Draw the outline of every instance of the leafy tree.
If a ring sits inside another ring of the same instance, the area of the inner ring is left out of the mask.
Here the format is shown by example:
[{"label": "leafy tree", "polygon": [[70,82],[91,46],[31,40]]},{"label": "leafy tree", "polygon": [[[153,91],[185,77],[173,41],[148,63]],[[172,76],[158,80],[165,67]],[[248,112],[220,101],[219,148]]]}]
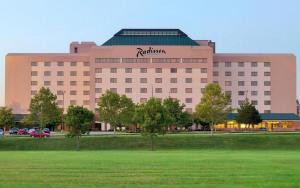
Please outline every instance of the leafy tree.
[{"label": "leafy tree", "polygon": [[183,128],[187,129],[192,126],[194,122],[193,123],[193,119],[192,114],[189,113],[185,111],[181,113],[180,116],[180,117],[177,123],[180,127],[185,127]]},{"label": "leafy tree", "polygon": [[198,118],[202,121],[210,123],[211,135],[213,135],[213,131],[214,127],[215,124],[224,122],[226,119],[227,114],[231,111],[230,104],[230,96],[225,94],[221,91],[221,87],[218,84],[212,83],[206,86],[200,103],[196,106],[196,111],[195,113]]},{"label": "leafy tree", "polygon": [[261,123],[262,121],[259,114],[258,110],[256,109],[254,105],[252,105],[247,99],[239,106],[241,107],[237,110],[238,112],[236,118],[236,122],[240,124],[244,124],[253,126],[253,125]]},{"label": "leafy tree", "polygon": [[31,100],[29,110],[30,113],[28,119],[23,120],[34,124],[39,125],[40,129],[41,129],[47,126],[51,126],[56,125],[61,122],[61,117],[60,119],[61,113],[56,102],[57,96],[52,93],[51,92],[49,88],[46,88],[42,87],[39,91]]},{"label": "leafy tree", "polygon": [[154,137],[155,137],[159,134],[165,134],[167,130],[167,128],[173,120],[169,115],[169,114],[163,105],[160,99],[152,97],[144,104],[138,106],[134,117],[135,121],[138,122],[141,127],[141,131],[143,135],[149,136],[151,140],[151,149],[154,150]]},{"label": "leafy tree", "polygon": [[98,110],[100,118],[103,121],[110,124],[114,129],[114,132],[117,127],[119,127],[120,128],[129,125],[133,123],[132,118],[134,114],[135,109],[135,105],[132,100],[124,95],[121,96],[117,93],[108,90],[100,99],[99,103],[98,104]]},{"label": "leafy tree", "polygon": [[180,101],[178,99],[174,99],[170,97],[169,97],[165,99],[164,98],[163,105],[166,111],[170,117],[171,119],[170,124],[169,126],[173,125],[178,126],[184,126],[185,122],[180,118],[184,118],[188,116],[183,115],[184,111],[183,111],[185,106],[184,104],[180,104]]},{"label": "leafy tree", "polygon": [[5,107],[0,107],[0,127],[4,127],[4,131],[5,131],[10,127],[14,125],[14,117],[12,111],[12,109]]},{"label": "leafy tree", "polygon": [[76,137],[77,145],[76,149],[79,150],[80,150],[80,138],[82,134],[84,134],[89,131],[89,129],[94,120],[94,116],[93,112],[89,111],[88,109],[81,106],[69,106],[65,117],[65,121],[66,125],[70,126],[70,131],[69,135],[72,137]]}]

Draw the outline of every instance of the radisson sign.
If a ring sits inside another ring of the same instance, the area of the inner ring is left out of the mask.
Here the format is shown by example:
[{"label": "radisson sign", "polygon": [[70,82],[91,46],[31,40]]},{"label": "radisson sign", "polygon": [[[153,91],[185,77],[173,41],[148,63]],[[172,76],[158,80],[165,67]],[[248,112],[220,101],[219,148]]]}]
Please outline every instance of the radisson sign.
[{"label": "radisson sign", "polygon": [[162,49],[155,49],[151,47],[148,48],[150,49],[147,49],[137,48],[138,51],[136,56],[137,58],[139,57],[143,57],[145,55],[151,55],[162,54],[166,54],[166,51]]}]

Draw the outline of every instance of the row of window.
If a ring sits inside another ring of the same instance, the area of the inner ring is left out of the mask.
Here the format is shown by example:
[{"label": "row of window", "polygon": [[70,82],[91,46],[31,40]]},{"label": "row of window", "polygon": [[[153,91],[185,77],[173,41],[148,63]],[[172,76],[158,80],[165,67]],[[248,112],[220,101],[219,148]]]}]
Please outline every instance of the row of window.
[{"label": "row of window", "polygon": [[[148,71],[148,69],[146,68],[140,68],[140,73],[147,73]],[[193,69],[191,68],[185,68],[185,73],[192,73],[193,71]],[[110,73],[117,73],[118,68],[110,68]],[[132,68],[125,68],[125,73],[132,73]],[[162,73],[162,68],[155,68],[155,73]],[[177,68],[170,68],[170,72],[173,73],[177,73]],[[207,73],[207,68],[202,68],[200,69],[201,73]],[[97,73],[102,73],[102,68],[96,68],[95,71]]]},{"label": "row of window", "polygon": [[[77,101],[75,100],[70,100],[69,103],[71,105],[77,105]],[[90,101],[88,100],[83,100],[83,105],[89,105],[90,103]],[[64,101],[62,100],[57,100],[57,104],[59,105],[63,105]]]},{"label": "row of window", "polygon": [[152,60],[152,63],[191,63],[205,63],[207,62],[207,58],[168,58],[96,58],[95,61],[95,63],[134,63],[150,63]]},{"label": "row of window", "polygon": [[[226,76],[232,76],[233,73],[230,71],[225,71],[224,74]],[[250,75],[253,77],[254,77],[258,76],[258,72],[254,71],[252,71]],[[246,75],[244,71],[239,71],[237,75],[240,76],[244,76]],[[264,72],[264,76],[271,76],[271,72]],[[213,76],[219,76],[219,72],[215,71],[213,72]]]},{"label": "row of window", "polygon": [[[254,90],[250,92],[251,96],[257,96],[258,95],[258,91]],[[241,96],[243,96],[247,94],[247,91],[238,91],[238,95]],[[264,91],[264,96],[271,96],[271,91]],[[232,92],[230,91],[225,91],[227,94],[232,95]]]},{"label": "row of window", "polygon": [[[44,86],[49,86],[51,85],[51,81],[44,81]],[[57,85],[59,86],[63,86],[64,85],[64,81],[57,81]],[[77,81],[70,81],[70,85],[72,86],[76,86],[77,85]],[[90,81],[83,81],[83,85],[85,86],[89,86],[90,85]],[[34,86],[38,85],[38,81],[31,81],[31,85]]]},{"label": "row of window", "polygon": [[[52,75],[51,71],[44,71],[43,74],[45,76],[50,76]],[[64,71],[57,71],[56,74],[56,76],[64,76]],[[69,72],[70,76],[77,76],[77,71],[71,71]],[[90,76],[90,72],[88,71],[83,71],[83,76]],[[31,76],[38,76],[38,71],[32,71],[31,74]]]},{"label": "row of window", "polygon": [[[250,81],[250,86],[258,86],[258,81]],[[225,86],[231,86],[233,85],[233,81],[225,81]],[[244,86],[246,85],[245,83],[247,82],[243,81],[238,81],[237,84],[238,82],[238,86]],[[271,86],[271,81],[264,81],[264,86]],[[219,81],[212,81],[215,83],[219,83]]]},{"label": "row of window", "polygon": [[[238,63],[238,67],[245,67],[246,62],[236,62]],[[233,62],[225,62],[225,67],[231,67]],[[258,62],[251,62],[251,67],[256,67],[258,66]],[[271,66],[271,62],[264,62],[264,67],[269,67]],[[213,66],[216,67],[218,67],[220,63],[221,62],[213,62]]]},{"label": "row of window", "polygon": [[[51,62],[45,61],[47,62],[43,62],[43,64],[45,67],[49,67],[53,65],[54,64],[56,64],[58,66],[64,66],[65,64],[66,63],[61,61],[57,62]],[[74,62],[70,62],[70,66],[77,66],[78,62],[72,61]],[[38,66],[38,62],[31,62],[31,66]],[[86,66],[90,66],[90,63],[88,62],[83,62],[83,65]]]},{"label": "row of window", "polygon": [[[271,101],[269,100],[265,100],[264,103],[264,105],[268,106],[271,105]],[[251,100],[251,103],[254,105],[258,105],[258,101],[256,100]],[[238,105],[242,105],[245,101],[243,100],[239,100],[238,103]]]},{"label": "row of window", "polygon": [[[133,78],[125,78],[125,83],[133,83]],[[148,83],[148,78],[140,78],[140,83]],[[118,81],[118,79],[116,78],[110,78],[110,83],[117,83]],[[161,78],[155,78],[155,83],[162,83],[163,81],[163,79]],[[170,78],[170,83],[177,83],[178,81],[178,79],[176,78]],[[193,81],[193,79],[191,78],[185,78],[185,83],[192,83]],[[208,82],[207,78],[201,78],[200,81],[200,83],[206,83]],[[102,78],[95,78],[95,83],[102,83]]]}]

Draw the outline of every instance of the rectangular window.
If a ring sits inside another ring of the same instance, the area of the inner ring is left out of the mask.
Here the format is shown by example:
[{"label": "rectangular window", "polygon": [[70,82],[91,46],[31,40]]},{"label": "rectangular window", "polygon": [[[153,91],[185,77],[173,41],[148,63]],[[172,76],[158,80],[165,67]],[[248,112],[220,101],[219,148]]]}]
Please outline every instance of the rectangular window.
[{"label": "rectangular window", "polygon": [[244,67],[244,62],[238,62],[238,67]]},{"label": "rectangular window", "polygon": [[44,71],[44,76],[51,76],[51,72],[49,71]]},{"label": "rectangular window", "polygon": [[238,91],[238,95],[240,96],[244,96],[245,92],[243,91]]},{"label": "rectangular window", "polygon": [[264,67],[270,67],[271,65],[271,63],[269,62],[264,62]]},{"label": "rectangular window", "polygon": [[95,71],[95,73],[102,73],[102,68],[96,68]]},{"label": "rectangular window", "polygon": [[192,103],[192,98],[185,98],[185,103]]},{"label": "rectangular window", "polygon": [[77,101],[76,103],[76,100],[70,100],[70,105],[76,105]]},{"label": "rectangular window", "polygon": [[155,71],[157,73],[162,73],[162,68],[156,68]]},{"label": "rectangular window", "polygon": [[77,72],[75,71],[71,71],[70,74],[70,76],[77,76]]},{"label": "rectangular window", "polygon": [[110,88],[110,91],[117,93],[117,88]]},{"label": "rectangular window", "polygon": [[117,78],[110,78],[110,83],[117,83]]},{"label": "rectangular window", "polygon": [[220,82],[216,81],[213,81],[213,83],[218,84]]},{"label": "rectangular window", "polygon": [[90,91],[89,90],[85,90],[84,92],[83,90],[83,95],[90,95]]},{"label": "rectangular window", "polygon": [[77,91],[75,90],[71,90],[70,93],[70,95],[77,95]]},{"label": "rectangular window", "polygon": [[264,91],[264,95],[266,96],[270,96],[271,95],[271,91]]},{"label": "rectangular window", "polygon": [[57,81],[57,85],[60,86],[64,85],[64,81]]},{"label": "rectangular window", "polygon": [[140,93],[147,93],[147,88],[140,88]]},{"label": "rectangular window", "polygon": [[264,72],[264,76],[271,76],[271,72]]},{"label": "rectangular window", "polygon": [[225,62],[225,67],[231,67],[231,62]]},{"label": "rectangular window", "polygon": [[102,88],[95,88],[95,93],[102,93]]},{"label": "rectangular window", "polygon": [[219,65],[219,63],[217,62],[213,62],[213,67],[218,67]]},{"label": "rectangular window", "polygon": [[162,93],[162,88],[155,88],[155,93]]},{"label": "rectangular window", "polygon": [[31,66],[37,66],[37,62],[31,62]]},{"label": "rectangular window", "polygon": [[230,81],[225,81],[225,86],[231,86],[232,84],[232,82]]},{"label": "rectangular window", "polygon": [[177,88],[170,88],[170,93],[177,93]]},{"label": "rectangular window", "polygon": [[50,86],[51,85],[51,81],[44,81],[44,86]]},{"label": "rectangular window", "polygon": [[110,73],[117,73],[117,68],[111,68],[110,71]]},{"label": "rectangular window", "polygon": [[185,78],[185,83],[192,83],[192,78]]},{"label": "rectangular window", "polygon": [[171,68],[170,71],[172,73],[177,73],[177,68]]},{"label": "rectangular window", "polygon": [[264,110],[264,113],[271,113],[271,110]]},{"label": "rectangular window", "polygon": [[90,66],[90,64],[91,63],[87,62],[82,63],[85,65],[83,66]]},{"label": "rectangular window", "polygon": [[256,100],[252,100],[251,103],[253,105],[258,105],[258,101]]},{"label": "rectangular window", "polygon": [[95,78],[95,83],[102,83],[102,78]]},{"label": "rectangular window", "polygon": [[132,68],[125,68],[125,73],[132,73]]},{"label": "rectangular window", "polygon": [[245,84],[245,82],[243,81],[238,81],[238,86],[244,86]]},{"label": "rectangular window", "polygon": [[225,72],[225,76],[231,76],[233,74],[231,72],[227,71]]},{"label": "rectangular window", "polygon": [[185,93],[192,93],[192,88],[185,88]]},{"label": "rectangular window", "polygon": [[71,61],[70,66],[77,66],[77,62],[72,62]]},{"label": "rectangular window", "polygon": [[89,86],[90,85],[90,81],[84,81],[83,84],[85,86]]},{"label": "rectangular window", "polygon": [[258,95],[258,91],[251,91],[251,96],[257,96]]},{"label": "rectangular window", "polygon": [[125,88],[125,93],[132,93],[132,88]]},{"label": "rectangular window", "polygon": [[140,83],[147,83],[147,78],[140,78]]},{"label": "rectangular window", "polygon": [[257,86],[258,84],[258,82],[256,81],[251,81],[251,86]]},{"label": "rectangular window", "polygon": [[213,72],[213,76],[219,76],[219,72],[215,71]]},{"label": "rectangular window", "polygon": [[90,76],[90,72],[88,71],[84,71],[83,74],[83,76]]},{"label": "rectangular window", "polygon": [[257,67],[258,63],[257,65],[257,62],[251,62],[251,67]]},{"label": "rectangular window", "polygon": [[269,81],[264,81],[264,86],[271,86],[271,82]]},{"label": "rectangular window", "polygon": [[232,92],[230,91],[225,91],[225,94],[229,96],[233,95],[232,94]]},{"label": "rectangular window", "polygon": [[251,72],[251,76],[256,76],[254,77],[258,76],[258,72]]},{"label": "rectangular window", "polygon": [[83,100],[83,105],[89,105],[89,100]]},{"label": "rectangular window", "polygon": [[243,104],[245,102],[243,100],[239,100],[238,103],[239,106]]},{"label": "rectangular window", "polygon": [[63,100],[57,100],[57,105],[63,105]]},{"label": "rectangular window", "polygon": [[192,73],[192,68],[185,68],[185,73]]},{"label": "rectangular window", "polygon": [[132,78],[125,78],[125,83],[132,83]]},{"label": "rectangular window", "polygon": [[120,60],[122,59],[118,58],[95,58],[95,63],[120,63]]},{"label": "rectangular window", "polygon": [[155,83],[162,83],[162,78],[155,78]]},{"label": "rectangular window", "polygon": [[64,91],[60,90],[58,90],[57,93],[57,95],[64,95]]},{"label": "rectangular window", "polygon": [[177,78],[170,78],[170,83],[177,83]]},{"label": "rectangular window", "polygon": [[38,74],[38,72],[36,71],[31,71],[31,76],[37,76]]},{"label": "rectangular window", "polygon": [[201,78],[200,82],[201,80],[201,83],[207,83],[208,82],[207,78]]},{"label": "rectangular window", "polygon": [[32,90],[31,93],[31,95],[36,95],[37,93],[37,91],[36,90]]},{"label": "rectangular window", "polygon": [[64,62],[57,62],[57,66],[64,66]]},{"label": "rectangular window", "polygon": [[44,62],[44,66],[47,67],[51,66],[51,62]]},{"label": "rectangular window", "polygon": [[269,100],[265,100],[264,103],[264,105],[271,105],[271,101]]},{"label": "rectangular window", "polygon": [[62,71],[57,71],[57,76],[64,76],[64,72]]},{"label": "rectangular window", "polygon": [[146,102],[147,102],[147,98],[140,98],[140,103],[142,104]]},{"label": "rectangular window", "polygon": [[147,73],[147,68],[140,68],[140,73]]},{"label": "rectangular window", "polygon": [[70,85],[72,86],[76,86],[77,84],[77,82],[75,81],[70,81]]},{"label": "rectangular window", "polygon": [[239,73],[238,71],[238,76],[245,76],[245,72],[241,71]]},{"label": "rectangular window", "polygon": [[207,73],[207,68],[201,68],[200,71],[201,69],[201,73]]}]

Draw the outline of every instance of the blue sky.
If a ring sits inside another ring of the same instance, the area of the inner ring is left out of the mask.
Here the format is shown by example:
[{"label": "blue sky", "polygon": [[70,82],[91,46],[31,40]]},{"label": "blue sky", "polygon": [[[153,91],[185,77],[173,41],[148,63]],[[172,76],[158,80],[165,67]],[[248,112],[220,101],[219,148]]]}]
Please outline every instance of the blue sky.
[{"label": "blue sky", "polygon": [[[224,1],[214,0],[164,0],[143,1],[139,0],[102,0],[29,0],[24,1],[14,0],[0,1],[0,106],[4,105],[4,63],[6,54],[12,52],[20,53],[35,52],[67,52],[71,41],[94,41],[98,44],[102,44],[121,28],[180,28],[193,39],[209,39],[216,42],[217,52],[281,53],[293,53],[300,58],[300,0],[228,0]],[[300,63],[298,63],[298,99],[300,92],[299,88],[300,78]]]}]

